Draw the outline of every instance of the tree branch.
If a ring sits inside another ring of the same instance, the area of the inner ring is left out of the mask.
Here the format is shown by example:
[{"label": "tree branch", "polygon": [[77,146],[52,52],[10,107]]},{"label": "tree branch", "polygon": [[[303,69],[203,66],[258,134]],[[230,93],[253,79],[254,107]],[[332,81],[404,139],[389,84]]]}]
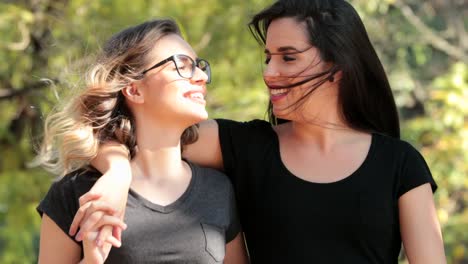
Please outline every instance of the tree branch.
[{"label": "tree branch", "polygon": [[396,0],[394,3],[395,6],[399,8],[404,16],[408,21],[411,24],[421,33],[423,38],[431,45],[435,48],[442,51],[451,57],[458,60],[464,61],[468,61],[468,52],[460,47],[455,46],[450,43],[445,39],[441,37],[433,30],[424,23],[419,17],[415,15],[411,8],[400,0]]},{"label": "tree branch", "polygon": [[21,51],[26,49],[29,45],[31,40],[30,38],[30,34],[29,30],[23,21],[19,21],[18,23],[18,27],[21,35],[21,40],[17,42],[7,43],[6,46],[9,49],[15,51]]},{"label": "tree branch", "polygon": [[23,88],[18,89],[8,88],[0,89],[0,100],[6,100],[18,97],[38,90],[41,89],[48,87],[52,84],[57,82],[57,80],[56,80],[45,79],[38,82],[29,85]]}]

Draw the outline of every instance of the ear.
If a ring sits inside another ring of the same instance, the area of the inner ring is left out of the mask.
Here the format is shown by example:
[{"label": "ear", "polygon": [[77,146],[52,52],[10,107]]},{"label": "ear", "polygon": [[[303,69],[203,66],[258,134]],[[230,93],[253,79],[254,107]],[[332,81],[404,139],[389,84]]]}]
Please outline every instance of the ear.
[{"label": "ear", "polygon": [[336,70],[338,71],[335,71],[328,77],[328,81],[331,82],[333,82],[338,81],[342,79],[342,71],[340,70]]},{"label": "ear", "polygon": [[338,71],[334,74],[334,77],[335,81],[341,81],[343,74],[344,73],[340,70]]},{"label": "ear", "polygon": [[138,85],[134,82],[131,83],[122,89],[122,93],[126,99],[135,104],[139,104],[144,103],[144,98],[143,94]]}]

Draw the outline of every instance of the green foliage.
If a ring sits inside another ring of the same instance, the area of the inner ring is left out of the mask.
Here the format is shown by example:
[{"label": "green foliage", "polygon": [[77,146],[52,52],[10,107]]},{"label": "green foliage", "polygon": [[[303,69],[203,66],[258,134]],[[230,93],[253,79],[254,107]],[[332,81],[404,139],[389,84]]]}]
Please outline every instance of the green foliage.
[{"label": "green foliage", "polygon": [[0,230],[0,250],[2,253],[0,259],[0,263],[30,263],[37,262],[36,257],[36,253],[38,250],[38,232],[40,225],[40,218],[36,210],[38,199],[43,196],[45,192],[51,184],[50,177],[43,173],[39,172],[30,172],[23,170],[5,170],[0,176],[0,199],[1,203],[0,214],[0,222],[2,227]]},{"label": "green foliage", "polygon": [[447,253],[453,263],[460,263],[468,258],[468,210],[467,204],[468,198],[468,156],[468,122],[468,107],[466,103],[468,99],[468,65],[461,63],[455,63],[446,74],[437,77],[434,81],[429,100],[426,102],[428,115],[406,122],[407,134],[420,143],[423,154],[433,170],[434,176],[442,188],[437,194],[439,218],[444,228],[444,237]]},{"label": "green foliage", "polygon": [[[0,3],[0,71],[0,146],[2,157],[0,164],[0,263],[34,263],[37,257],[40,219],[34,208],[50,186],[52,177],[38,168],[30,169],[27,165],[34,155],[34,144],[40,137],[41,118],[59,103],[64,94],[75,92],[82,84],[83,73],[104,41],[114,33],[126,27],[157,17],[173,17],[180,25],[184,36],[200,56],[209,60],[213,67],[213,82],[208,88],[208,108],[211,116],[245,120],[264,117],[268,99],[261,76],[262,50],[251,36],[247,26],[250,17],[273,0],[240,1],[236,0],[196,0],[162,1],[134,0],[131,4],[123,0],[43,0],[39,1],[8,1]],[[421,3],[415,0],[352,0],[352,4],[357,8],[386,69],[395,94],[402,118],[403,136],[422,151],[439,186],[436,196],[439,217],[442,224],[448,263],[463,263],[468,261],[468,156],[468,106],[468,68],[465,58],[452,50],[464,49],[461,37],[463,32],[455,34],[453,28],[457,20],[464,20],[465,29],[468,21],[460,10],[466,12],[466,6],[432,0]],[[435,33],[438,39],[429,38],[430,34],[421,33],[421,26],[412,22],[405,8],[409,8],[420,22]],[[42,79],[54,80],[56,85],[46,85]],[[438,44],[442,40],[448,43],[444,48]],[[12,92],[15,96],[7,97]]]},{"label": "green foliage", "polygon": [[[465,263],[468,259],[468,210],[467,206],[468,198],[468,136],[468,113],[466,103],[468,99],[468,67],[466,63],[467,49],[456,44],[462,42],[462,35],[447,35],[447,31],[454,30],[453,25],[464,20],[465,28],[468,20],[462,16],[458,6],[447,4],[438,5],[435,1],[426,1],[424,5],[420,1],[380,0],[363,1],[357,0],[354,3],[365,20],[366,26],[387,71],[399,108],[402,119],[402,137],[417,146],[424,156],[439,187],[435,197],[440,222],[442,226],[448,263]],[[456,56],[449,49],[465,50],[465,57]],[[427,26],[435,35],[423,32]],[[440,46],[440,42],[446,42],[444,50]]]}]

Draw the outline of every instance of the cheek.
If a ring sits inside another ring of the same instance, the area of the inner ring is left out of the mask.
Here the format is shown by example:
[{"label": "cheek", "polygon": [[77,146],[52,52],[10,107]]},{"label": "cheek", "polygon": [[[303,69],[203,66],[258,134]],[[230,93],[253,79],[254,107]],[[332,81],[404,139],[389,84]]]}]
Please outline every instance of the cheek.
[{"label": "cheek", "polygon": [[156,76],[155,76],[147,81],[145,85],[146,85],[147,91],[148,93],[151,97],[156,96],[165,96],[169,94],[173,93],[177,91],[177,81],[172,78],[161,73],[160,73]]},{"label": "cheek", "polygon": [[163,85],[165,86],[156,87],[152,93],[151,94],[151,98],[155,101],[164,101],[175,102],[178,96],[178,88],[173,85]]}]

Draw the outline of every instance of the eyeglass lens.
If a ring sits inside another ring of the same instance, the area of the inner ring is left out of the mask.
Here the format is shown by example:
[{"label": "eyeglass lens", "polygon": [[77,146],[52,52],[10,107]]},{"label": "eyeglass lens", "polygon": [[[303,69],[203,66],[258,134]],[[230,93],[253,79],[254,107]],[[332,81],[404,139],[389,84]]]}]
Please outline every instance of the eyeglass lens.
[{"label": "eyeglass lens", "polygon": [[191,78],[192,78],[195,71],[195,67],[197,67],[201,69],[208,77],[209,81],[211,76],[210,67],[206,60],[197,60],[197,66],[195,63],[192,58],[189,57],[184,55],[177,55],[179,56],[174,56],[174,61],[176,65],[178,71],[181,77],[190,79]]}]

